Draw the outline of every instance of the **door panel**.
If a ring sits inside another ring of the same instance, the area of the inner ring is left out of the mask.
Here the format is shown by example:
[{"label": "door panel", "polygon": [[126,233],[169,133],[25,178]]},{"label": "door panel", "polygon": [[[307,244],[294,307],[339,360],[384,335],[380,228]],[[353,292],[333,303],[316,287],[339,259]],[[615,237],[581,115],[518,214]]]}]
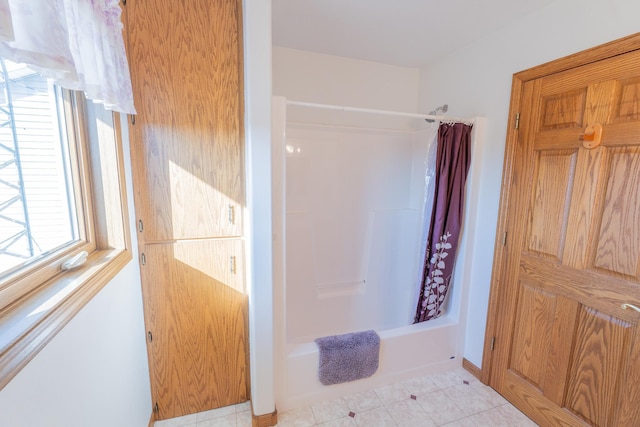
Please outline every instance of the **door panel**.
[{"label": "door panel", "polygon": [[545,97],[542,98],[542,110],[540,128],[541,131],[569,128],[581,128],[583,125],[583,121],[586,93],[586,88],[579,89]]},{"label": "door panel", "polygon": [[158,419],[164,419],[229,405],[247,400],[245,320],[246,295],[244,288],[242,257],[242,240],[202,240],[167,244],[147,245],[145,252],[146,263],[141,269],[145,299],[145,323],[152,336],[148,344],[152,391],[159,410]]},{"label": "door panel", "polygon": [[514,341],[511,353],[511,369],[527,380],[531,385],[541,390],[544,390],[547,360],[551,347],[550,334],[544,332],[554,327],[554,316],[556,301],[556,296],[539,288],[521,283],[520,287],[518,307],[516,317],[515,334],[523,338]]},{"label": "door panel", "polygon": [[128,49],[135,105],[137,110],[136,121],[130,128],[132,139],[132,158],[141,167],[136,170],[137,215],[144,220],[144,237],[147,242],[207,237],[240,236],[242,232],[242,208],[244,204],[242,133],[241,52],[239,33],[239,6],[236,0],[145,1],[133,0],[127,3]]},{"label": "door panel", "polygon": [[615,122],[628,121],[635,121],[640,119],[640,77],[633,77],[631,78],[620,81],[621,89],[620,101],[617,107],[615,116],[613,120]]},{"label": "door panel", "polygon": [[575,181],[572,187],[570,205],[574,207],[570,212],[567,224],[568,228],[567,233],[568,239],[565,245],[562,259],[565,266],[583,270],[589,262],[588,258],[590,247],[590,236],[595,235],[598,225],[595,220],[600,217],[602,190],[596,183],[602,180],[602,176],[607,154],[606,150],[602,146],[591,150],[579,150],[577,162],[584,167],[576,171]]},{"label": "door panel", "polygon": [[566,407],[581,418],[597,426],[607,425],[612,416],[616,406],[619,377],[625,357],[629,349],[628,344],[633,325],[589,307],[581,306],[576,327],[577,342],[575,343],[567,389]]},{"label": "door panel", "polygon": [[573,182],[576,160],[576,150],[565,150],[553,151],[549,150],[538,153],[539,157],[536,161],[537,169],[535,173],[533,199],[531,206],[531,221],[528,239],[528,246],[529,252],[535,252],[541,255],[560,259],[565,236],[567,222],[570,190]]},{"label": "door panel", "polygon": [[640,147],[618,148],[610,150],[610,167],[606,182],[606,193],[603,211],[601,217],[600,230],[595,253],[594,267],[609,273],[617,273],[637,280],[639,276],[640,246],[640,224],[638,220],[640,216]]},{"label": "door panel", "polygon": [[[491,385],[541,425],[640,426],[640,407],[631,403],[640,396],[640,369],[629,366],[639,360],[640,313],[622,308],[625,303],[640,306],[640,113],[640,52],[636,51],[524,83],[521,101],[522,125],[507,163],[512,165],[509,190],[503,194],[505,223],[511,237],[504,254],[499,313],[495,355],[492,362]],[[585,127],[596,123],[603,125],[603,143],[594,149],[584,144]]]}]

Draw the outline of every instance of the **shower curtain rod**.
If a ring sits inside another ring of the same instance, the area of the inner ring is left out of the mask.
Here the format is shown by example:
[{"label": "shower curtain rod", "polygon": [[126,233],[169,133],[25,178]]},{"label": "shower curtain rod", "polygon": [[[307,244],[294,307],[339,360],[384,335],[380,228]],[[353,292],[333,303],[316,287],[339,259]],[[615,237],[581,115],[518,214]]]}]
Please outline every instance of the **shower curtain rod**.
[{"label": "shower curtain rod", "polygon": [[295,101],[291,100],[286,100],[287,105],[305,107],[344,111],[396,116],[418,118],[435,120],[450,123],[461,122],[465,124],[473,124],[474,120],[470,119],[446,116],[415,113],[400,112],[394,111],[345,106]]}]

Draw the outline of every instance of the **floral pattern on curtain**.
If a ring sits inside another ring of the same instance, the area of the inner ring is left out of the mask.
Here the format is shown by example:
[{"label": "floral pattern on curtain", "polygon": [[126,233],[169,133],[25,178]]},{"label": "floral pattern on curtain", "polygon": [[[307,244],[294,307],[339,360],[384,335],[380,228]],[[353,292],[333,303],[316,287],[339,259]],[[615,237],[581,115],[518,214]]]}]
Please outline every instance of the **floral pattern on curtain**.
[{"label": "floral pattern on curtain", "polygon": [[117,0],[0,0],[0,56],[14,62],[24,63],[45,77],[50,78],[61,87],[85,92],[87,98],[105,105],[108,109],[125,113],[135,113],[131,83],[122,33],[123,25],[120,20],[122,11]]},{"label": "floral pattern on curtain", "polygon": [[434,202],[431,217],[419,296],[414,323],[430,320],[441,316],[443,306],[449,289],[454,267],[464,209],[465,185],[471,159],[471,134],[472,126],[461,123],[449,124],[443,123],[439,125],[437,147]]}]

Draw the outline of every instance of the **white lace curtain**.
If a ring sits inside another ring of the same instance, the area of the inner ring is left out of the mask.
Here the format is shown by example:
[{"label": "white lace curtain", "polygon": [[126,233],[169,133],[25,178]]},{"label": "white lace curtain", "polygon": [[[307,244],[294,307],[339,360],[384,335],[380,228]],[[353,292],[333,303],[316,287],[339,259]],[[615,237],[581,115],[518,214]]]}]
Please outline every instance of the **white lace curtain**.
[{"label": "white lace curtain", "polygon": [[122,11],[117,0],[0,0],[0,56],[14,62],[24,63],[62,87],[85,92],[87,98],[104,105],[108,109],[125,113],[135,113],[129,70],[124,47],[120,17]]}]

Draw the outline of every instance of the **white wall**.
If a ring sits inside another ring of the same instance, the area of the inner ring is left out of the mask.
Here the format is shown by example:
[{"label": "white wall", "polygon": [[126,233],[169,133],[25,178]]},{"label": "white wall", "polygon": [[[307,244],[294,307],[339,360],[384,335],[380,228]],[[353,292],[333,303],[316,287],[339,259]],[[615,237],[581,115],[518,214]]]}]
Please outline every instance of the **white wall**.
[{"label": "white wall", "polygon": [[415,112],[418,104],[419,69],[398,67],[385,64],[273,46],[273,95],[299,101],[352,106],[410,112]]},{"label": "white wall", "polygon": [[246,223],[247,282],[249,291],[249,327],[251,398],[254,415],[271,414],[275,409],[274,382],[274,328],[273,295],[271,195],[271,0],[245,0],[243,6],[244,31],[245,99],[246,171],[247,192]]},{"label": "white wall", "polygon": [[[151,397],[145,340],[139,267],[135,258],[85,306],[70,322],[0,393],[0,426],[13,427],[60,427],[113,426],[146,427],[151,414]],[[130,225],[134,223],[128,138],[125,134],[124,143],[126,178],[130,212]],[[136,232],[132,229],[132,249],[137,247]]]},{"label": "white wall", "polygon": [[544,8],[440,60],[421,70],[419,111],[429,111],[438,105],[449,103],[449,114],[456,116],[486,116],[486,143],[479,176],[481,187],[478,193],[479,204],[472,257],[467,256],[467,268],[471,269],[472,279],[464,356],[477,366],[481,366],[492,262],[493,247],[496,227],[512,75],[516,72],[640,31],[640,3],[636,0],[558,0]]}]

